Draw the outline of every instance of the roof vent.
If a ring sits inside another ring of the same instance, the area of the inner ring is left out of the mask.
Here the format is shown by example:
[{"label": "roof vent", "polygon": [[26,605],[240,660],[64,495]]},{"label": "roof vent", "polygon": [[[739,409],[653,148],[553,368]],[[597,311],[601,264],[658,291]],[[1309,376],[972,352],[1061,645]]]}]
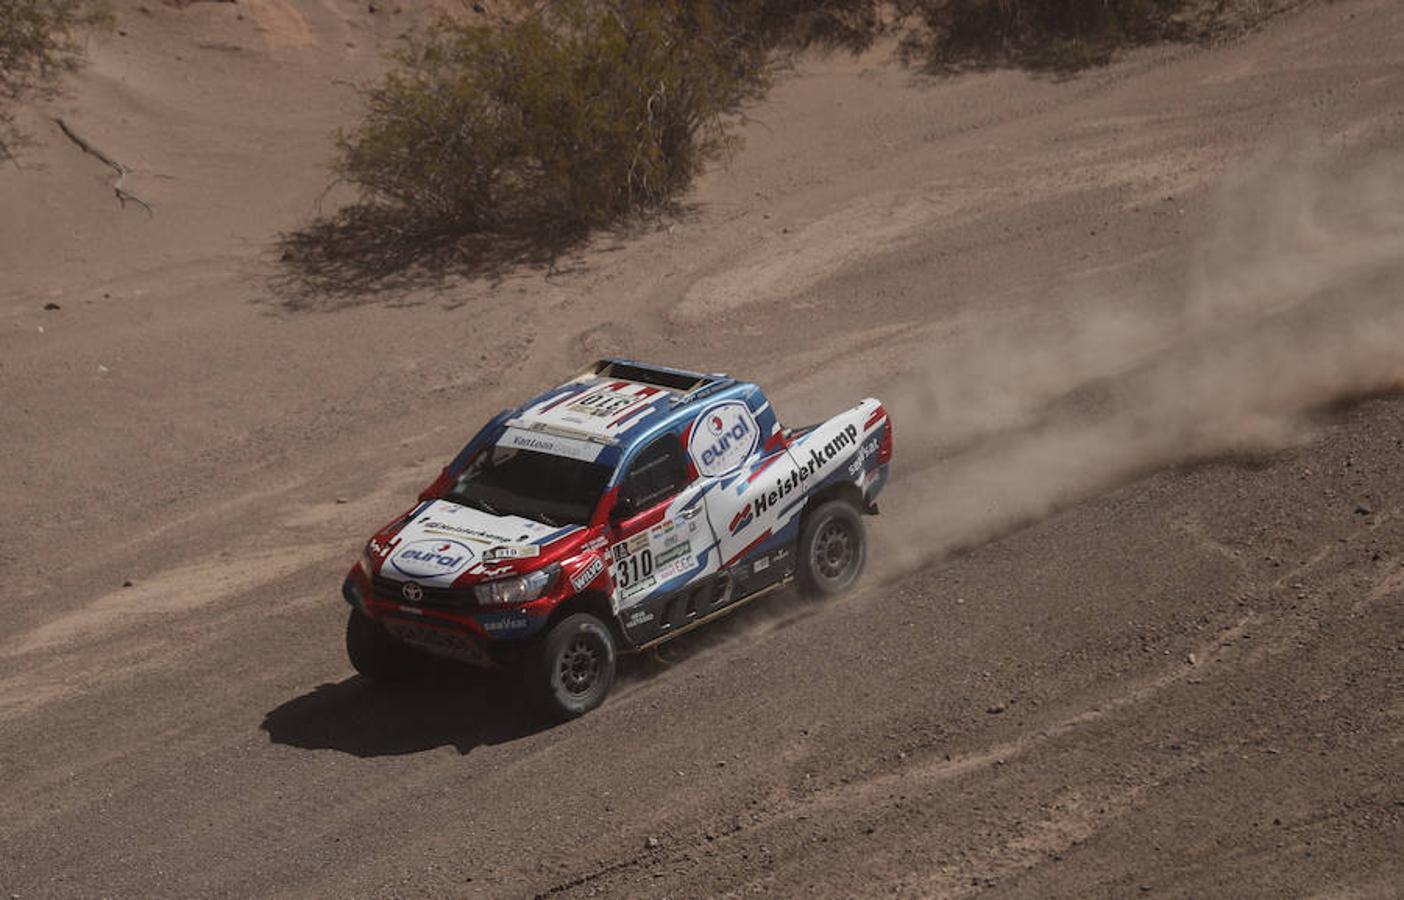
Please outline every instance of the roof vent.
[{"label": "roof vent", "polygon": [[593,373],[597,376],[616,379],[659,387],[684,394],[688,394],[721,381],[728,380],[726,375],[710,375],[650,365],[627,360],[610,358],[601,360],[594,365]]}]

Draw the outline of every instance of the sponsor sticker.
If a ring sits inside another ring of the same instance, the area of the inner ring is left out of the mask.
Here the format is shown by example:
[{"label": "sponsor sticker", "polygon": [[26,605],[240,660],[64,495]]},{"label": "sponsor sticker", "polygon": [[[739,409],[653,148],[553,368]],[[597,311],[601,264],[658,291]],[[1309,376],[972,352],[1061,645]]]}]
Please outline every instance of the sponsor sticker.
[{"label": "sponsor sticker", "polygon": [[763,488],[753,501],[754,514],[759,517],[776,508],[788,497],[812,479],[820,479],[829,465],[842,456],[847,448],[856,446],[859,433],[857,425],[849,424],[822,445],[807,441],[796,453],[808,453],[799,457],[799,465],[791,467],[785,475],[777,474],[770,489]]},{"label": "sponsor sticker", "polygon": [[849,465],[847,470],[850,476],[856,477],[863,471],[865,462],[870,458],[876,454],[878,447],[878,440],[875,438],[862,445],[854,459]]},{"label": "sponsor sticker", "polygon": [[519,611],[508,611],[499,613],[480,614],[475,617],[479,624],[489,633],[509,633],[522,631],[528,629],[531,623],[527,615]]},{"label": "sponsor sticker", "polygon": [[567,405],[566,409],[582,414],[598,418],[613,418],[648,399],[648,395],[626,394],[609,387],[588,393],[580,399]]},{"label": "sponsor sticker", "polygon": [[749,525],[755,518],[752,507],[752,503],[748,500],[732,519],[729,526],[729,530],[730,534],[735,535]]},{"label": "sponsor sticker", "polygon": [[643,596],[664,582],[697,568],[698,562],[692,544],[692,537],[696,530],[696,523],[690,522],[686,525],[669,518],[610,547],[611,574],[613,578],[615,599],[625,605],[641,600]]},{"label": "sponsor sticker", "polygon": [[474,550],[461,541],[439,538],[415,540],[402,546],[390,558],[390,563],[395,570],[412,578],[425,579],[456,575],[472,563],[476,556]]},{"label": "sponsor sticker", "polygon": [[701,414],[692,429],[688,444],[688,453],[700,475],[710,477],[723,476],[736,470],[755,452],[759,439],[759,428],[748,406],[743,401],[727,401],[709,408]]},{"label": "sponsor sticker", "polygon": [[531,431],[509,426],[499,442],[499,446],[530,450],[590,462],[594,462],[598,457],[602,447],[594,442]]},{"label": "sponsor sticker", "polygon": [[491,543],[512,540],[509,536],[503,534],[498,530],[487,530],[483,528],[462,525],[437,519],[431,516],[426,516],[416,523],[423,532],[445,534],[461,537],[477,543]]},{"label": "sponsor sticker", "polygon": [[597,555],[586,567],[570,578],[572,586],[576,592],[580,592],[593,583],[603,570],[605,561]]},{"label": "sponsor sticker", "polygon": [[499,545],[485,550],[482,554],[483,563],[505,560],[531,558],[539,556],[541,548],[537,545],[531,544],[514,544],[510,545]]}]

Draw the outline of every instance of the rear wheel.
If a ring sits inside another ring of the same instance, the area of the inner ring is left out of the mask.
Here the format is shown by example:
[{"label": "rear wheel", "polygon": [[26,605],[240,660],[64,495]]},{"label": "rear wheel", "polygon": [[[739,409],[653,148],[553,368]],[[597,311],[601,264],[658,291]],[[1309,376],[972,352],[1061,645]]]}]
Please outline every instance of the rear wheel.
[{"label": "rear wheel", "polygon": [[594,615],[577,613],[568,616],[552,627],[539,646],[538,656],[530,674],[530,687],[540,708],[554,719],[565,719],[577,717],[599,706],[612,686],[616,670],[615,642],[608,626]]},{"label": "rear wheel", "polygon": [[384,682],[400,681],[414,674],[421,666],[423,660],[419,654],[390,635],[382,625],[366,616],[357,609],[353,609],[348,620],[346,632],[346,647],[349,660],[358,673],[369,679]]},{"label": "rear wheel", "polygon": [[849,589],[860,575],[866,560],[866,546],[865,529],[858,511],[850,504],[842,500],[829,500],[806,514],[801,530],[798,548],[798,578],[803,588],[810,593],[826,596],[838,595]]}]

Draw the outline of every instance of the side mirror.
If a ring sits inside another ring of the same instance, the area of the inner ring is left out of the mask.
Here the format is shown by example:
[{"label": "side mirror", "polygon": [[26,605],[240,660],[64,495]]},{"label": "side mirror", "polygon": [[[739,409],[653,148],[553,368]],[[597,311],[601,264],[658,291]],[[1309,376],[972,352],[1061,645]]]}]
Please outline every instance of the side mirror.
[{"label": "side mirror", "polygon": [[617,497],[611,510],[610,517],[611,522],[618,522],[631,517],[637,512],[634,501],[630,498],[621,496]]}]

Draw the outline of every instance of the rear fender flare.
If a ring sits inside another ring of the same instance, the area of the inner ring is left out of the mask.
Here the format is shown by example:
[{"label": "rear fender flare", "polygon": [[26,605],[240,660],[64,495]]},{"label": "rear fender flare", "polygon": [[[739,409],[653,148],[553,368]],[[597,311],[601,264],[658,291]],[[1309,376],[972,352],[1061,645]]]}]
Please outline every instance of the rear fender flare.
[{"label": "rear fender flare", "polygon": [[864,512],[864,498],[862,490],[854,483],[849,481],[841,481],[824,488],[807,499],[801,519],[808,515],[811,510],[816,509],[824,503],[834,499],[842,500],[855,508],[860,514]]}]

